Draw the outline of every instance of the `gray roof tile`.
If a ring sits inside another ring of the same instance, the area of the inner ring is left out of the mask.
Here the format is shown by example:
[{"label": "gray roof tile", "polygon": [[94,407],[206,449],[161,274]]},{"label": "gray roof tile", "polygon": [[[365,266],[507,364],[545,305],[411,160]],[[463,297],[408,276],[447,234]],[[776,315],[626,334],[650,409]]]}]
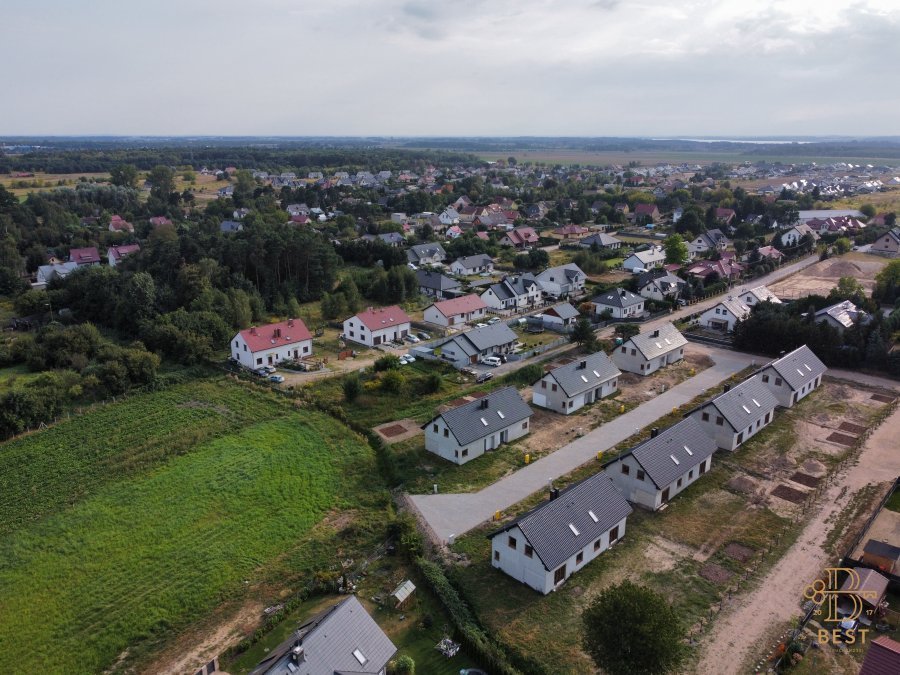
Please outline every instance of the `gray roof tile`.
[{"label": "gray roof tile", "polygon": [[[606,473],[602,471],[562,491],[557,499],[545,502],[506,525],[500,530],[490,535],[491,538],[518,526],[548,571],[555,569],[578,551],[583,549],[631,513],[632,509]],[[575,535],[569,524],[573,525],[579,534]],[[596,521],[591,516],[591,512],[597,517]]]},{"label": "gray roof tile", "polygon": [[[660,490],[670,484],[689,469],[696,466],[714,453],[717,448],[716,442],[704,432],[699,422],[694,417],[689,417],[659,433],[655,438],[648,439],[633,448],[630,452],[643,468],[646,474]],[[677,462],[672,459],[673,455]]]},{"label": "gray roof tile", "polygon": [[592,389],[609,380],[622,374],[605,353],[600,351],[554,369],[550,373],[561,386],[567,397],[571,397]]},{"label": "gray roof tile", "polygon": [[769,364],[789,385],[795,391],[800,389],[807,383],[815,379],[826,372],[827,368],[808,346],[804,345]]},{"label": "gray roof tile", "polygon": [[514,387],[506,387],[495,391],[484,397],[445,412],[441,416],[460,445],[465,445],[531,417],[533,412]]},{"label": "gray roof tile", "polygon": [[668,353],[687,344],[687,340],[672,323],[666,323],[656,329],[633,336],[629,340],[640,352],[648,360]]},{"label": "gray roof tile", "polygon": [[741,431],[776,407],[777,400],[766,385],[762,383],[759,376],[755,375],[714,398],[705,405],[714,405],[735,431]]},{"label": "gray roof tile", "polygon": [[612,307],[624,308],[645,302],[645,298],[642,297],[622,288],[617,288],[592,298],[591,302],[597,304]]}]

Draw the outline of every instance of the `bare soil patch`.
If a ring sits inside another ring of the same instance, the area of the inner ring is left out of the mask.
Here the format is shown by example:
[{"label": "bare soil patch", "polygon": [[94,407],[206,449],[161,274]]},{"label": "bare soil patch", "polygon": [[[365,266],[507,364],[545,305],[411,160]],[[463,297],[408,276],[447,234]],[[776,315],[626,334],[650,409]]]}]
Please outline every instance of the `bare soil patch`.
[{"label": "bare soil patch", "polygon": [[418,423],[414,420],[408,418],[387,423],[373,428],[374,432],[387,443],[391,444],[400,442],[416,436],[422,433]]},{"label": "bare soil patch", "polygon": [[793,503],[801,503],[805,501],[807,494],[801,491],[783,484],[779,484],[771,493],[772,495]]},{"label": "bare soil patch", "polygon": [[827,440],[833,443],[850,447],[855,443],[856,439],[855,437],[835,432],[828,436],[826,440]]},{"label": "bare soil patch", "polygon": [[727,545],[724,550],[725,555],[741,563],[745,563],[751,559],[755,552],[752,548],[736,542],[732,542]]},{"label": "bare soil patch", "polygon": [[812,294],[827,295],[841,277],[853,277],[865,288],[869,296],[875,285],[875,276],[887,261],[868,255],[864,257],[855,256],[852,260],[844,257],[838,257],[816,263],[780,281],[768,286],[781,299],[792,299]]},{"label": "bare soil patch", "polygon": [[748,495],[756,493],[759,488],[759,482],[745,475],[740,475],[728,480],[727,487],[733,491]]},{"label": "bare soil patch", "polygon": [[822,479],[820,478],[800,472],[795,472],[790,478],[790,480],[797,483],[805,486],[814,488],[818,486]]},{"label": "bare soil patch", "polygon": [[894,401],[894,397],[886,395],[880,394],[874,394],[870,397],[874,400],[881,403],[890,403]]},{"label": "bare soil patch", "polygon": [[840,431],[844,431],[857,436],[865,431],[865,427],[851,423],[847,422],[842,422],[838,428]]},{"label": "bare soil patch", "polygon": [[715,563],[706,563],[699,571],[700,576],[716,584],[723,584],[730,580],[733,577],[734,573]]}]

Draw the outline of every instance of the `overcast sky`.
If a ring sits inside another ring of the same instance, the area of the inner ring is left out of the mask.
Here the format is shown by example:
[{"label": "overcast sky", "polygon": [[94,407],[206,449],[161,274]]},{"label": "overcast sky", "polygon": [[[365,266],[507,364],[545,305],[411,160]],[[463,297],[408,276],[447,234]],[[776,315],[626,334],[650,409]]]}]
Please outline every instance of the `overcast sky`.
[{"label": "overcast sky", "polygon": [[900,0],[685,0],[167,0],[138,3],[125,0],[30,0],[4,3],[0,28],[0,58],[4,64],[0,134],[407,135],[894,135],[900,134]]}]

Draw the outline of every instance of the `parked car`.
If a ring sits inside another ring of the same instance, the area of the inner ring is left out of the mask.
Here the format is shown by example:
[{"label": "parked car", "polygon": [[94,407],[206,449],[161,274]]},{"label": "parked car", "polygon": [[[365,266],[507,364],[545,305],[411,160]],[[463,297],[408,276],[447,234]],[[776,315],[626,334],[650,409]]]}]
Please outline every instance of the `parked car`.
[{"label": "parked car", "polygon": [[418,269],[418,267],[414,264],[410,262],[408,262],[407,265],[409,269],[414,270],[414,271]]},{"label": "parked car", "polygon": [[493,378],[493,372],[487,371],[478,374],[476,378],[476,383],[482,383],[487,381]]},{"label": "parked car", "polygon": [[475,370],[470,368],[461,368],[459,372],[464,375],[471,377],[476,377],[480,374]]},{"label": "parked car", "polygon": [[683,307],[687,305],[687,301],[684,299],[679,298],[677,301],[677,305]]},{"label": "parked car", "polygon": [[268,378],[270,382],[277,383],[283,383],[285,380],[284,376],[278,375],[272,375]]},{"label": "parked car", "polygon": [[421,340],[430,340],[432,339],[430,334],[425,332],[419,332],[418,334],[417,332],[417,337]]},{"label": "parked car", "polygon": [[501,321],[501,319],[500,318],[495,316],[488,320],[487,323],[489,325],[493,325]]},{"label": "parked car", "polygon": [[413,363],[417,360],[416,359],[413,355],[409,354],[408,354],[404,357],[407,363]]},{"label": "parked car", "polygon": [[479,323],[476,324],[476,328],[482,328],[487,327],[488,324],[479,322]]},{"label": "parked car", "polygon": [[254,374],[260,377],[266,377],[270,374],[262,367],[252,371],[253,373]]},{"label": "parked car", "polygon": [[484,365],[491,367],[496,367],[500,366],[502,362],[500,358],[495,356],[489,356],[487,357],[483,357],[480,362]]},{"label": "parked car", "polygon": [[275,373],[277,369],[273,366],[271,365],[267,365],[262,367],[263,370],[270,374]]},{"label": "parked car", "polygon": [[416,343],[420,342],[419,338],[414,335],[410,334],[409,334],[404,337],[404,340],[410,343]]}]

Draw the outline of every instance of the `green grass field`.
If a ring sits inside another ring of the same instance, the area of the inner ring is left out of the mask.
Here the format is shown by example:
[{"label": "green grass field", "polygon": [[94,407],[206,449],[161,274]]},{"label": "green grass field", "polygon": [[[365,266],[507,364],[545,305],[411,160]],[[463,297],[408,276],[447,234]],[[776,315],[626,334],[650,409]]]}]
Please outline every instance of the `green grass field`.
[{"label": "green grass field", "polygon": [[[244,597],[246,589],[329,569],[337,549],[354,552],[360,538],[376,529],[366,514],[383,518],[390,501],[380,482],[370,448],[364,440],[322,413],[293,409],[273,395],[251,391],[227,380],[182,385],[96,409],[55,427],[0,446],[2,490],[0,547],[0,670],[7,672],[101,672],[128,650],[119,668],[131,666],[225,602]],[[336,511],[361,514],[348,530],[322,521]]]}]

